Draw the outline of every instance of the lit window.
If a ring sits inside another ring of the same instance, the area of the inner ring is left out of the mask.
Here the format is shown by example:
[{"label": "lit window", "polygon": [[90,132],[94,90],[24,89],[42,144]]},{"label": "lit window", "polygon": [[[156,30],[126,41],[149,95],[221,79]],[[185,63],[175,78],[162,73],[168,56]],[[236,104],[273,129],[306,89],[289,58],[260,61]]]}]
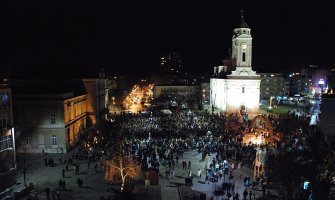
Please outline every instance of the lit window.
[{"label": "lit window", "polygon": [[56,135],[52,135],[52,145],[57,145],[57,139]]},{"label": "lit window", "polygon": [[51,124],[56,124],[56,115],[55,114],[51,114]]}]

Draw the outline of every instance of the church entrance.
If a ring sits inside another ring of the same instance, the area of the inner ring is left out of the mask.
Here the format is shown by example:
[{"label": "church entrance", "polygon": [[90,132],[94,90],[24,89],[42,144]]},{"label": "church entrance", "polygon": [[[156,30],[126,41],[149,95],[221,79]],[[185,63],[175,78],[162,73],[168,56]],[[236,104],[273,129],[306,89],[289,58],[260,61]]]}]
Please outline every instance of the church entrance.
[{"label": "church entrance", "polygon": [[247,121],[248,119],[248,115],[247,110],[245,106],[246,105],[241,105],[240,109],[240,113],[243,119]]}]

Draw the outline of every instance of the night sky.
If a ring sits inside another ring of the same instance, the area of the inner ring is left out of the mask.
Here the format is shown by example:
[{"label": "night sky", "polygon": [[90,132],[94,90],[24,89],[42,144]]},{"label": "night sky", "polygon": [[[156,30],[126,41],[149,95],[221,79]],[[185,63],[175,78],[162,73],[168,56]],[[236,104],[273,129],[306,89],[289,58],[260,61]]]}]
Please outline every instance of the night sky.
[{"label": "night sky", "polygon": [[330,68],[335,62],[334,50],[335,42],[335,11],[331,1],[301,1],[269,0],[259,1],[255,0],[243,1],[203,0],[171,0],[167,1],[151,0],[117,1],[113,0],[105,1],[64,1],[34,0],[16,1],[0,1],[0,70],[8,72],[14,77],[40,77],[44,76],[53,77],[61,76],[68,77],[82,77],[95,76],[101,67],[112,74],[136,74],[140,75],[151,74],[159,67],[159,55],[164,52],[176,51],[182,53],[184,58],[184,67],[188,72],[212,74],[213,66],[221,64],[221,60],[228,57],[231,45],[232,31],[240,21],[240,9],[245,9],[245,18],[252,30],[253,44],[253,67],[256,71],[263,72],[268,71],[279,72],[287,70],[298,70],[302,67],[314,64],[324,68]]}]

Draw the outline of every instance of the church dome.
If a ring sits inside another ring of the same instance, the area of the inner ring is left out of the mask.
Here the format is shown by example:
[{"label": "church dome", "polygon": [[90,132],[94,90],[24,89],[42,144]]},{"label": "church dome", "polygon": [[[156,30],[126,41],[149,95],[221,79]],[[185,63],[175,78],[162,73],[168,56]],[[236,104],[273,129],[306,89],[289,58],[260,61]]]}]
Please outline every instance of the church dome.
[{"label": "church dome", "polygon": [[248,24],[247,23],[244,19],[244,10],[240,10],[241,17],[241,21],[238,28],[249,28]]},{"label": "church dome", "polygon": [[249,28],[249,27],[246,21],[242,20],[244,21],[241,21],[240,25],[239,23],[239,28]]}]

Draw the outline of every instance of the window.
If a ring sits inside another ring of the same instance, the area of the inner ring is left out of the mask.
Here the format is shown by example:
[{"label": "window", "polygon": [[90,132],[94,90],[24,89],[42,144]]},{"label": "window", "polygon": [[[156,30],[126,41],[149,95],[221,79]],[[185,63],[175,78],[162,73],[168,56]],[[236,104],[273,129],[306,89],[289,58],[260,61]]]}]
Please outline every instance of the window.
[{"label": "window", "polygon": [[51,114],[51,124],[56,124],[56,116],[53,112],[53,114]]},{"label": "window", "polygon": [[245,52],[243,52],[242,57],[242,61],[245,62],[246,60],[246,56]]},{"label": "window", "polygon": [[56,135],[52,135],[52,145],[57,145],[57,139]]},{"label": "window", "polygon": [[242,89],[242,93],[245,93],[245,87],[243,85]]},{"label": "window", "polygon": [[0,151],[3,150],[14,147],[12,145],[12,140],[11,135],[7,135],[9,136],[5,136],[1,138],[0,139]]},{"label": "window", "polygon": [[0,127],[4,128],[8,127],[7,126],[6,118],[2,118],[1,120],[0,118]]},{"label": "window", "polygon": [[28,136],[26,138],[26,144],[29,145],[31,144],[31,138],[32,137]]}]

